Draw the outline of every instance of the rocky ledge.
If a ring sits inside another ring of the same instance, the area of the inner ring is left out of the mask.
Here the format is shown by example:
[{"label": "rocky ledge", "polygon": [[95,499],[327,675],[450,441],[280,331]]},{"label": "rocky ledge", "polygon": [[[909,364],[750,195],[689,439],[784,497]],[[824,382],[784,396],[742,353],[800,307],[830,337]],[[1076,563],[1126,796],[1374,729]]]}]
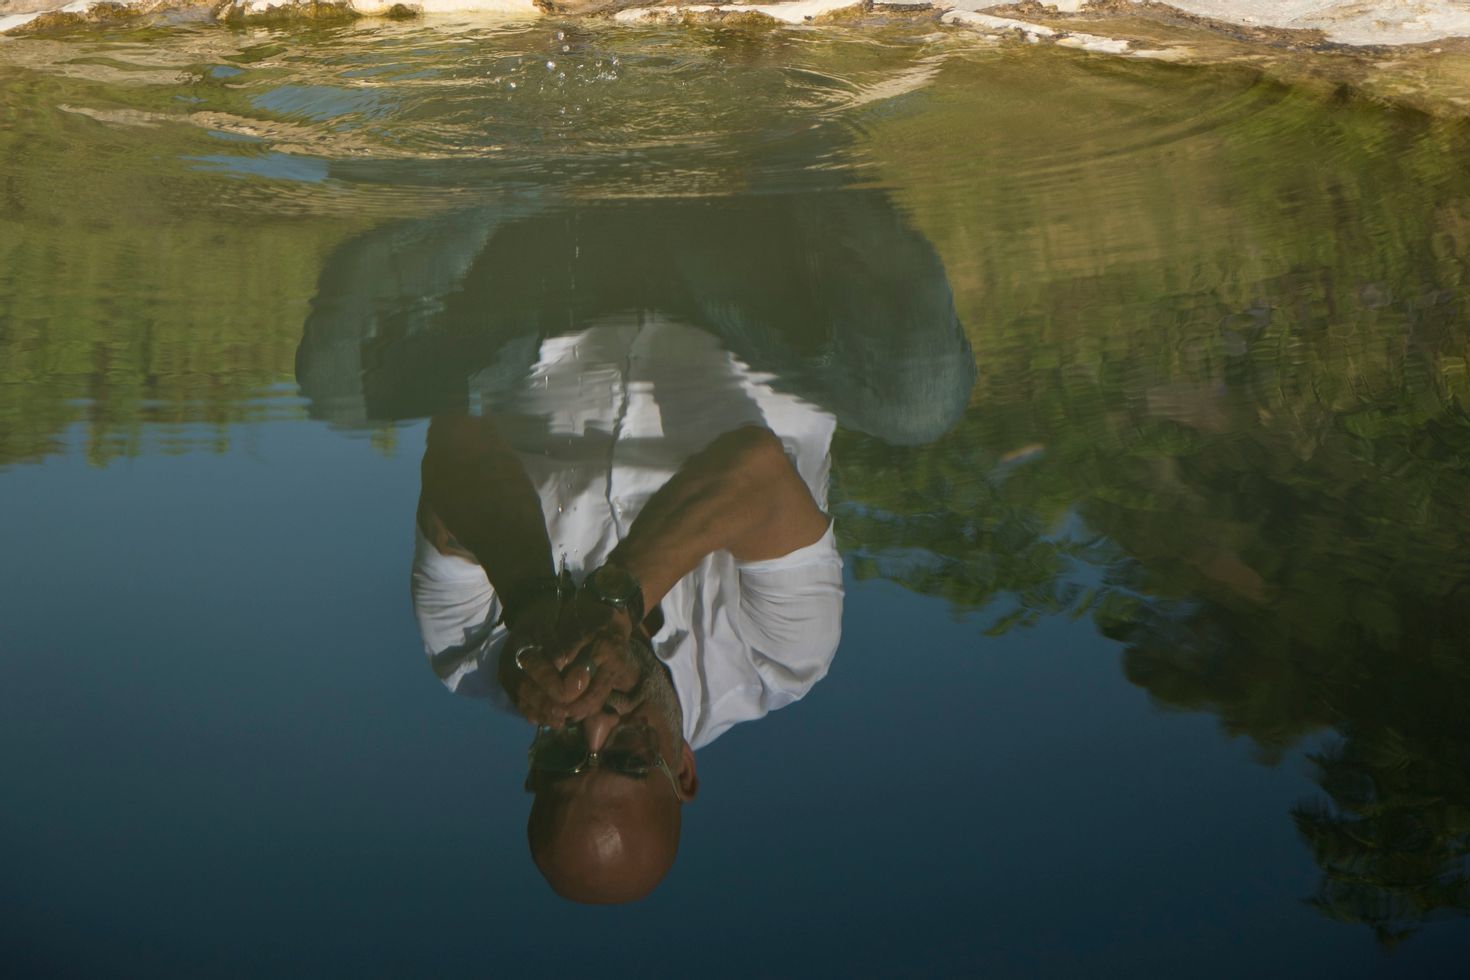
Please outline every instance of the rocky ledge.
[{"label": "rocky ledge", "polygon": [[23,35],[130,21],[263,23],[379,16],[394,17],[479,14],[524,18],[548,15],[602,17],[626,24],[698,21],[805,24],[912,16],[937,18],[946,24],[998,37],[1009,36],[1115,54],[1170,57],[1170,49],[1127,37],[1128,31],[1096,33],[1098,24],[1150,22],[1210,31],[1252,41],[1310,47],[1419,45],[1470,37],[1470,0],[1169,0],[1025,0],[1001,4],[988,0],[791,0],[787,2],[651,3],[647,0],[0,0],[0,35]]}]

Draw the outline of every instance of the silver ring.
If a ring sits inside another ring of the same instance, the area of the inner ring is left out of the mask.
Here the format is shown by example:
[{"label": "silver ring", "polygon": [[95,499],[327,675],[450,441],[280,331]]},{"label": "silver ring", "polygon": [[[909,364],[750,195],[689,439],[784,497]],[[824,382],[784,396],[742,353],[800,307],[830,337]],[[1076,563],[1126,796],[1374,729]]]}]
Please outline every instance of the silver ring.
[{"label": "silver ring", "polygon": [[533,651],[539,651],[541,647],[537,644],[526,644],[517,649],[513,655],[513,662],[518,670],[524,671],[525,668],[521,658],[527,653]]}]

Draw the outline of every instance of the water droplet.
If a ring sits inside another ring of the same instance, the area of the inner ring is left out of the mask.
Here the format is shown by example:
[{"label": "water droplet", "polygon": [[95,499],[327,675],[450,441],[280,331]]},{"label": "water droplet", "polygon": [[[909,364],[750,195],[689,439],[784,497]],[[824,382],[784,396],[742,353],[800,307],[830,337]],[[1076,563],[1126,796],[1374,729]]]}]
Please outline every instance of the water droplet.
[{"label": "water droplet", "polygon": [[548,71],[555,70],[556,66],[555,61],[549,60],[545,63],[545,66]]}]

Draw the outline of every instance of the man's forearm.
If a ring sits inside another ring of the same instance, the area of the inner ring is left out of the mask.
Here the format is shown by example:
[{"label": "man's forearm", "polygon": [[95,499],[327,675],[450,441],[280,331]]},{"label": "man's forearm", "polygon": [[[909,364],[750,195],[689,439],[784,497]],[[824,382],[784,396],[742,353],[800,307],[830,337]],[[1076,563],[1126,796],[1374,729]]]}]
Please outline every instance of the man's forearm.
[{"label": "man's forearm", "polygon": [[829,522],[786,457],[778,439],[769,430],[751,427],[725,434],[691,459],[656,493],[636,519],[626,539],[616,547],[608,560],[631,571],[642,584],[646,608],[652,609],[677,582],[709,554],[725,549],[737,559],[750,561],[777,558],[818,540]]},{"label": "man's forearm", "polygon": [[483,567],[491,584],[505,605],[523,595],[528,588],[553,579],[555,571],[540,499],[515,451],[503,440],[492,419],[472,416],[440,416],[432,422],[422,469],[424,500],[430,510]]}]

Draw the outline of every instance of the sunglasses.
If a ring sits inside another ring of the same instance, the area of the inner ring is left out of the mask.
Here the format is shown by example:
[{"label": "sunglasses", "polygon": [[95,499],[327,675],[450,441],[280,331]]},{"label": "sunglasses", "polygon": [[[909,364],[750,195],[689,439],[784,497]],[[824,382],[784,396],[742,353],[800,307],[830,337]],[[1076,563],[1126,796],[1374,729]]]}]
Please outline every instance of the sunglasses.
[{"label": "sunglasses", "polygon": [[540,725],[528,750],[529,773],[526,783],[526,791],[533,791],[533,777],[538,773],[557,775],[575,775],[597,766],[634,778],[645,778],[650,771],[658,769],[666,776],[677,798],[683,803],[684,796],[671,769],[658,751],[656,735],[651,727],[623,725],[614,730],[598,751],[589,750],[584,729],[579,722],[558,728]]}]

